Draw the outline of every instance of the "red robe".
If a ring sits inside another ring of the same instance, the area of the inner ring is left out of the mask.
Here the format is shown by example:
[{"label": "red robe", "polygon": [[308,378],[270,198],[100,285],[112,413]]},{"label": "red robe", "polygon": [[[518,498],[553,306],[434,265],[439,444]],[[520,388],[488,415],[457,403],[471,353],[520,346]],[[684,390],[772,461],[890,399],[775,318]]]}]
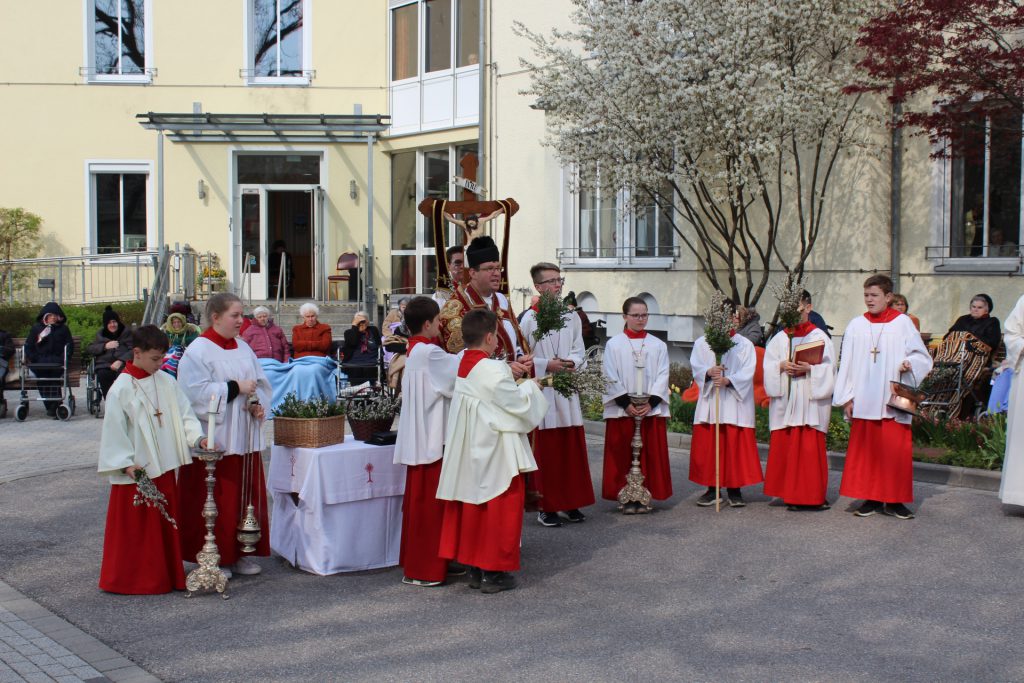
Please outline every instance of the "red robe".
[{"label": "red robe", "polygon": [[572,510],[595,504],[595,498],[589,464],[585,433],[583,426],[571,426],[536,430],[531,434],[531,443],[538,470],[531,473],[530,481],[541,497],[539,501],[540,511],[553,512]]},{"label": "red robe", "polygon": [[[763,478],[754,429],[722,423],[719,427],[719,462],[720,472],[719,485],[723,488],[740,488],[761,482]],[[694,424],[691,442],[689,479],[702,486],[711,487],[716,485],[715,466],[715,445],[714,424]]]},{"label": "red robe", "polygon": [[[645,478],[644,484],[656,500],[666,500],[673,495],[667,445],[667,420],[663,417],[646,417],[641,422],[641,435],[643,443],[640,454],[640,466]],[[602,499],[616,500],[619,492],[626,485],[626,476],[632,466],[632,439],[635,429],[635,421],[633,417],[606,418],[605,442],[602,485]]]},{"label": "red robe", "polygon": [[[518,475],[512,479],[508,490],[483,504],[477,505],[456,501],[446,501],[440,539],[439,556],[487,571],[514,571],[520,569],[520,547],[525,496],[523,477]],[[465,378],[476,364],[487,356],[483,351],[469,349],[463,356],[458,372],[458,377]]]},{"label": "red robe", "polygon": [[820,505],[826,502],[829,471],[826,449],[826,434],[812,427],[804,426],[793,426],[771,431],[769,457],[765,475],[764,491],[765,495],[782,498],[785,503],[791,505]]}]

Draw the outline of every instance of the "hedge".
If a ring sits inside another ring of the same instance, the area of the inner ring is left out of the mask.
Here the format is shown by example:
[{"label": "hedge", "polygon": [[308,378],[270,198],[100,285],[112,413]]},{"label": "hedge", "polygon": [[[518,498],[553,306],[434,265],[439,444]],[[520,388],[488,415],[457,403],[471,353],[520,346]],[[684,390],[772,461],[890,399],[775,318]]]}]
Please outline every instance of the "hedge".
[{"label": "hedge", "polygon": [[[125,325],[141,324],[146,302],[136,301],[124,302],[84,304],[66,304],[61,306],[67,317],[66,322],[73,336],[79,336],[86,342],[91,342],[96,333],[102,327],[102,314],[108,304],[117,311]],[[12,337],[26,337],[35,322],[41,308],[39,305],[1,305],[0,310],[0,329],[7,331]]]}]

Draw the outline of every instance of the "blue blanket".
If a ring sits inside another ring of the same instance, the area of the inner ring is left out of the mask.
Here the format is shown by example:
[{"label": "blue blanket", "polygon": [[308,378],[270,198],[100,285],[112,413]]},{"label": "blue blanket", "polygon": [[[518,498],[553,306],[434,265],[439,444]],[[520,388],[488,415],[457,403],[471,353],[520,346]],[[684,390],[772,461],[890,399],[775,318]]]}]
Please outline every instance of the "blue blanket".
[{"label": "blue blanket", "polygon": [[273,359],[260,358],[259,361],[273,389],[272,405],[268,411],[268,418],[271,418],[270,411],[279,406],[287,394],[294,392],[301,401],[319,397],[336,398],[336,376],[339,371],[333,359],[322,357],[302,357],[285,364]]}]

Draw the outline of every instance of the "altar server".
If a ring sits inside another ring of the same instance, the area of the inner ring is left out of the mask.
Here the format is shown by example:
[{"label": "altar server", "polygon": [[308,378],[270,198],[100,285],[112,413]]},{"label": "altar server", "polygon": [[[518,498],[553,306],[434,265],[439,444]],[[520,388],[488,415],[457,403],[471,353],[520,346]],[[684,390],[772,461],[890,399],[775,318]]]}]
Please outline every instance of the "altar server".
[{"label": "altar server", "polygon": [[[191,401],[193,410],[204,424],[209,424],[209,413],[215,413],[215,434],[209,436],[216,449],[224,451],[225,456],[217,462],[214,495],[218,510],[215,533],[223,571],[246,575],[257,574],[261,571],[259,564],[241,554],[235,531],[248,503],[253,505],[262,534],[254,555],[269,556],[269,530],[264,472],[260,452],[265,447],[262,431],[265,406],[270,405],[272,393],[270,385],[255,355],[247,344],[239,338],[243,315],[242,301],[234,294],[220,293],[209,297],[206,308],[206,318],[212,325],[185,350],[178,367],[178,382]],[[201,513],[206,498],[205,465],[199,460],[182,469],[179,478],[182,550],[185,559],[193,562],[204,541],[205,523]]]},{"label": "altar server", "polygon": [[407,466],[402,525],[401,547],[399,563],[404,569],[403,583],[419,586],[440,586],[446,578],[448,561],[439,556],[439,546],[445,503],[436,497],[440,477],[449,404],[453,393],[459,362],[458,356],[449,354],[436,343],[440,325],[438,304],[431,297],[419,296],[412,299],[405,308],[404,321],[411,334],[401,386],[402,406],[399,420],[394,463]]},{"label": "altar server", "polygon": [[536,382],[530,379],[517,386],[508,363],[490,358],[498,347],[498,317],[489,309],[477,308],[464,313],[461,329],[466,348],[460,363],[448,420],[443,461],[437,497],[446,501],[440,544],[440,556],[470,566],[470,588],[479,588],[487,594],[516,588],[516,580],[509,572],[520,569],[520,548],[525,492],[522,473],[537,470],[527,436],[542,420],[549,406]]},{"label": "altar server", "polygon": [[[757,358],[754,345],[746,338],[733,330],[729,334],[735,345],[724,354],[720,365],[716,364],[716,358],[703,336],[695,342],[690,361],[694,381],[700,384],[699,397],[695,411],[690,457],[689,480],[709,488],[697,501],[697,506],[708,507],[720,501],[716,494],[716,458],[719,466],[718,487],[727,489],[727,501],[730,507],[745,507],[741,488],[761,482],[763,477],[755,435],[754,378]],[[716,457],[715,442],[716,386],[718,395],[719,449]],[[739,320],[734,315],[734,324]]]},{"label": "altar server", "polygon": [[[771,400],[769,408],[770,446],[764,486],[764,494],[781,498],[792,511],[807,508],[827,508],[828,465],[826,441],[831,415],[835,368],[834,349],[831,339],[809,319],[811,308],[810,295],[806,292],[800,303],[800,324],[772,337],[767,346],[763,363],[765,390]],[[794,349],[803,345],[820,345],[821,360],[815,364],[791,361]]]},{"label": "altar server", "polygon": [[[532,435],[532,446],[539,470],[531,476],[535,488],[540,495],[538,521],[546,527],[561,527],[559,512],[563,512],[570,522],[583,522],[586,518],[579,508],[595,503],[579,397],[573,393],[568,399],[549,387],[543,392],[551,407],[540,426]],[[533,336],[538,324],[539,306],[535,305],[526,311],[520,324],[524,337],[532,343],[536,376],[541,377],[560,371],[571,372],[581,365],[585,351],[580,317],[570,310],[563,315],[563,328],[547,333],[538,340]],[[530,272],[535,287],[540,294],[560,298],[564,279],[557,264],[542,262],[532,267]]]},{"label": "altar server", "polygon": [[914,515],[904,504],[913,501],[913,479],[911,414],[889,407],[892,381],[901,381],[914,385],[919,384],[932,369],[932,360],[911,320],[891,307],[893,283],[886,275],[874,275],[865,280],[863,288],[866,313],[850,321],[843,336],[839,367],[834,394],[834,405],[843,407],[846,418],[851,420],[850,438],[840,490],[841,495],[864,500],[854,513],[864,518],[879,512],[902,519],[911,519]]},{"label": "altar server", "polygon": [[[175,471],[192,461],[190,447],[205,447],[205,437],[187,398],[169,375],[158,371],[169,345],[168,337],[154,325],[139,327],[132,335],[132,357],[108,392],[101,435],[98,471],[109,478],[111,484],[99,587],[108,592],[126,594],[155,594],[185,589],[185,583],[177,522],[179,518]],[[166,518],[157,507],[133,504],[137,490],[135,477],[138,470],[143,470],[165,499]]]},{"label": "altar server", "polygon": [[[646,332],[649,315],[646,303],[640,297],[628,297],[622,305],[624,330],[607,341],[604,354],[604,371],[608,382],[603,398],[603,416],[606,424],[602,485],[602,498],[616,501],[619,491],[625,486],[632,459],[632,439],[635,429],[635,416],[642,416],[640,464],[645,479],[644,484],[655,500],[665,500],[673,495],[667,443],[667,418],[669,414],[669,363],[666,343]],[[647,402],[639,406],[632,404],[630,394],[648,394]],[[639,511],[640,503],[628,503],[623,512],[629,514]]]},{"label": "altar server", "polygon": [[1003,503],[1015,505],[1024,505],[1024,295],[1017,302],[1013,310],[1004,322],[1003,338],[1006,349],[1006,361],[1013,376],[1007,412],[1007,423],[1005,453],[999,495]]}]

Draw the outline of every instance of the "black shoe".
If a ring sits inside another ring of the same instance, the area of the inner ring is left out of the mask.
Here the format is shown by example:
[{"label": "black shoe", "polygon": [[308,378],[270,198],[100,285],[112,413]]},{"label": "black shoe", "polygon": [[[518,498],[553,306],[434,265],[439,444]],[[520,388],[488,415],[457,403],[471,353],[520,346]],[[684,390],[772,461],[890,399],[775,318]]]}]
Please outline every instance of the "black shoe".
[{"label": "black shoe", "polygon": [[496,572],[484,571],[481,587],[481,593],[490,594],[513,589],[517,587],[517,582],[514,576],[506,572]]},{"label": "black shoe", "polygon": [[468,571],[468,567],[460,563],[452,561],[454,562],[449,562],[447,569],[447,575],[453,577],[466,575]]},{"label": "black shoe", "polygon": [[586,516],[581,511],[577,509],[566,511],[566,516],[570,522],[576,523],[580,523],[586,521]]},{"label": "black shoe", "polygon": [[787,507],[787,511],[793,512],[797,512],[803,510],[803,506],[792,504],[788,504]]},{"label": "black shoe", "polygon": [[875,514],[883,509],[883,505],[881,502],[872,500],[867,500],[853,513],[857,516],[862,517],[868,517]]},{"label": "black shoe", "polygon": [[707,507],[715,505],[718,502],[722,500],[721,497],[716,497],[716,493],[715,488],[711,487],[697,500],[697,505],[703,507]]},{"label": "black shoe", "polygon": [[886,503],[882,509],[882,513],[889,516],[893,516],[899,519],[905,520],[914,519],[914,514],[906,506],[901,503]]},{"label": "black shoe", "polygon": [[562,527],[562,522],[557,512],[538,512],[538,522],[545,527]]},{"label": "black shoe", "polygon": [[730,507],[736,507],[738,508],[747,506],[742,496],[741,489],[737,488],[731,488],[727,490],[728,496],[728,503]]},{"label": "black shoe", "polygon": [[470,589],[480,589],[482,580],[482,569],[475,567],[468,567],[468,584]]},{"label": "black shoe", "polygon": [[826,500],[818,506],[818,509],[823,510],[830,510],[831,508],[831,504]]},{"label": "black shoe", "polygon": [[407,577],[403,577],[402,582],[403,584],[421,587],[435,587],[440,586],[444,583],[441,581],[431,581],[414,579]]}]

